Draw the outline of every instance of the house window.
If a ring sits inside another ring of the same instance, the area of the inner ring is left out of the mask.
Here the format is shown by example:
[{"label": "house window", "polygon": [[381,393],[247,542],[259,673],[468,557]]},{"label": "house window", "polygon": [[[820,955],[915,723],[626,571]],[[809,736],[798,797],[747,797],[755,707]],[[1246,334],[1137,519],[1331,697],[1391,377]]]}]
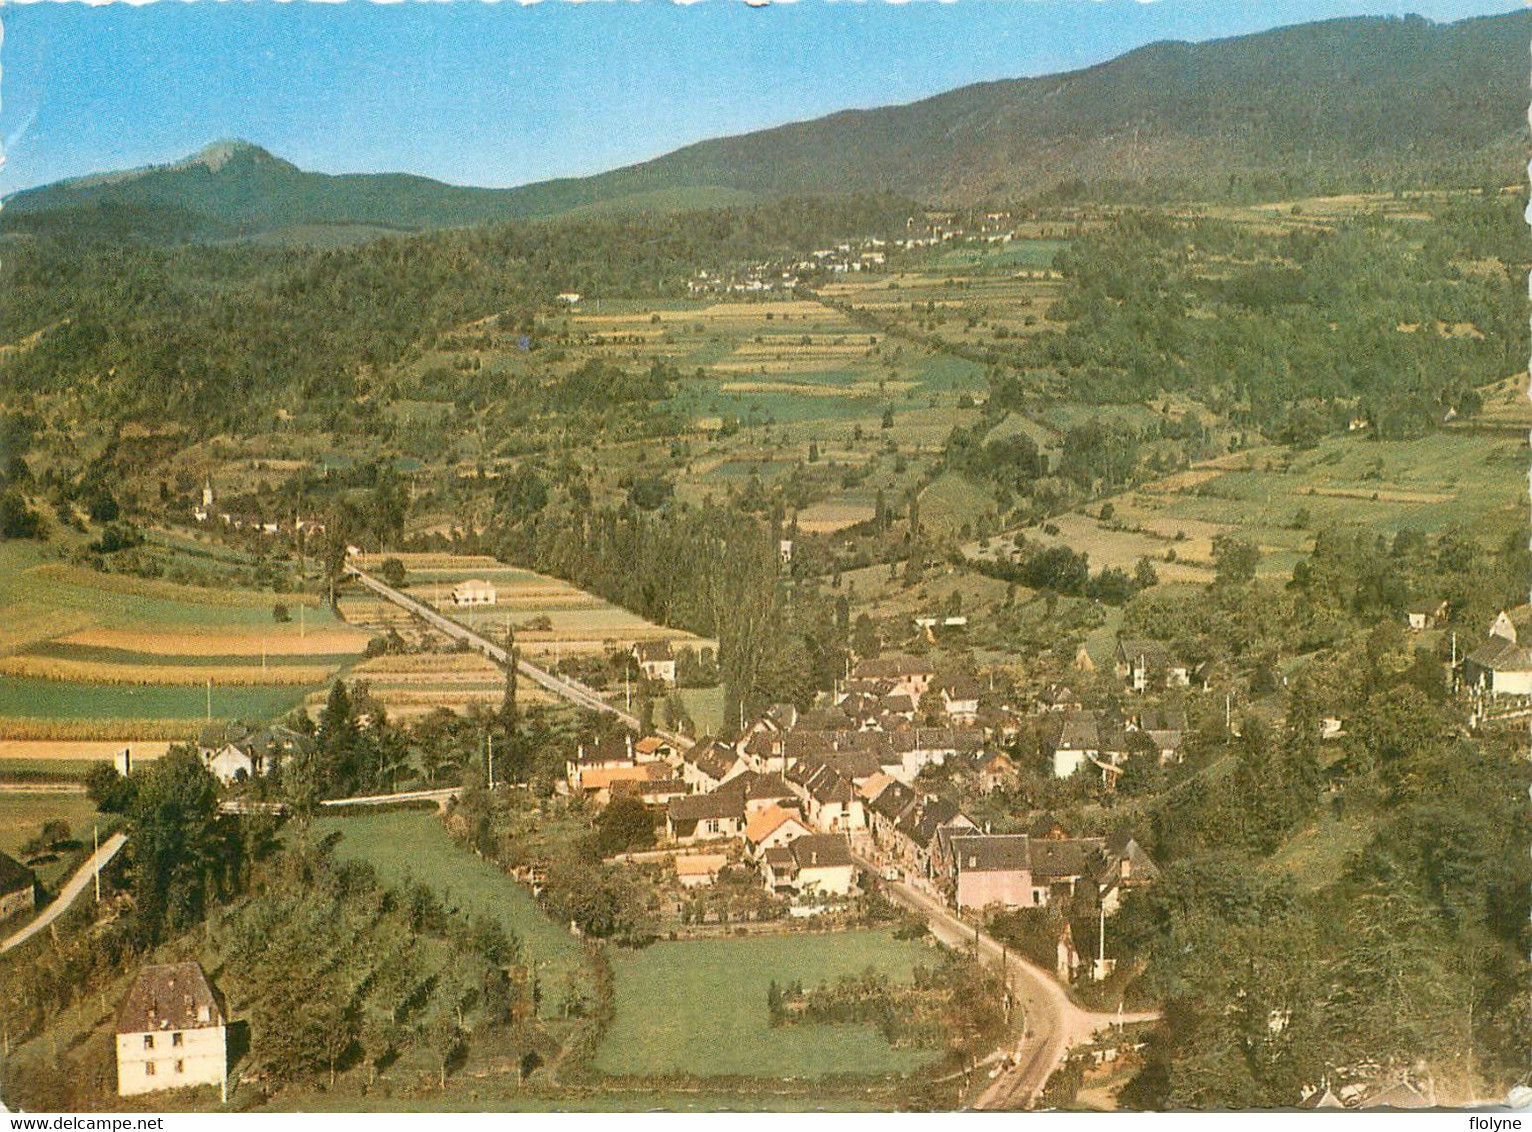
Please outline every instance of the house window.
[{"label": "house window", "polygon": [[143,1048],[148,1049],[154,1049],[154,1038],[152,1034],[145,1034],[143,1041]]},{"label": "house window", "polygon": [[178,1074],[184,1073],[184,1061],[177,1059],[174,1064],[174,1071]]},{"label": "house window", "polygon": [[146,1076],[154,1076],[156,1073],[156,1066],[153,1061],[145,1062],[145,1072]]},{"label": "house window", "polygon": [[172,1047],[179,1047],[183,1045],[183,1034],[180,1032],[176,1032],[172,1034]]}]

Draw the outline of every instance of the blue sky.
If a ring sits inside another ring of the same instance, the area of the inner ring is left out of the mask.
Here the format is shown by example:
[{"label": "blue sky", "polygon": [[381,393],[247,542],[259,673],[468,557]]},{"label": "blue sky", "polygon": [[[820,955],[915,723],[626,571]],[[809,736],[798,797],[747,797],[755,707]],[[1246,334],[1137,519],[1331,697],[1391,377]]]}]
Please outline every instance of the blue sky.
[{"label": "blue sky", "polygon": [[539,3],[273,3],[266,0],[97,6],[44,0],[5,5],[0,129],[6,148],[0,193],[91,172],[176,160],[219,138],[245,137],[308,169],[330,172],[407,171],[461,184],[509,186],[556,176],[588,174],[651,157],[693,141],[859,107],[905,102],[972,82],[1074,69],[1161,39],[1204,40],[1341,15],[1418,13],[1442,21],[1515,9],[1517,0],[1156,0],[960,0],[956,3],[808,0],[753,9],[736,0]]}]

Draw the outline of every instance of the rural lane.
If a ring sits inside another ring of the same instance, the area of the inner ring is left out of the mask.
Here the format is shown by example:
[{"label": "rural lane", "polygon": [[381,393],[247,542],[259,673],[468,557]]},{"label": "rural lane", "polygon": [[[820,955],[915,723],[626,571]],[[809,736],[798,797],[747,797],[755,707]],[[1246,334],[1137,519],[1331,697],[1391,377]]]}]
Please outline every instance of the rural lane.
[{"label": "rural lane", "polygon": [[0,943],[1,954],[22,944],[49,925],[66,911],[91,882],[97,870],[106,866],[128,841],[127,835],[119,832],[114,834],[87,859],[65,885],[55,900],[37,917]]},{"label": "rural lane", "polygon": [[[508,650],[431,607],[387,585],[353,565],[348,565],[345,571],[372,592],[412,614],[449,637],[467,644],[502,667],[508,667],[515,662],[518,672],[549,692],[578,706],[615,716],[633,730],[643,732],[643,726],[637,717],[606,702],[593,690],[578,682],[557,676],[520,658],[513,658]],[[682,748],[692,747],[692,741],[677,734],[656,730],[655,734]]]},{"label": "rural lane", "polygon": [[[1062,986],[1047,972],[955,916],[942,902],[906,883],[884,881],[884,888],[892,898],[925,917],[934,936],[951,947],[976,945],[980,956],[992,964],[1003,965],[1015,1003],[1024,1010],[1024,1033],[1017,1046],[1011,1068],[999,1074],[973,1105],[974,1109],[1013,1110],[1029,1107],[1073,1046],[1090,1040],[1095,1034],[1114,1025],[1155,1020],[1159,1015],[1153,1012],[1118,1014],[1090,1012],[1073,1003]],[[861,865],[877,873],[874,863],[861,859]]]}]

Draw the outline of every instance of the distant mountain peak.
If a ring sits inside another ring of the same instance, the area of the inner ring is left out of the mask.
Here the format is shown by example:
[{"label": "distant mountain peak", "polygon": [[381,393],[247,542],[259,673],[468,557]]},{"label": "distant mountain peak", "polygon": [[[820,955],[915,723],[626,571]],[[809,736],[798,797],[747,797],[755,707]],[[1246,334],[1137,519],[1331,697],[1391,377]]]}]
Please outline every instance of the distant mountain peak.
[{"label": "distant mountain peak", "polygon": [[244,158],[257,162],[267,162],[275,164],[289,164],[263,148],[244,139],[233,138],[214,141],[190,156],[168,167],[172,169],[187,169],[198,166],[204,167],[210,172],[216,173],[237,159]]}]

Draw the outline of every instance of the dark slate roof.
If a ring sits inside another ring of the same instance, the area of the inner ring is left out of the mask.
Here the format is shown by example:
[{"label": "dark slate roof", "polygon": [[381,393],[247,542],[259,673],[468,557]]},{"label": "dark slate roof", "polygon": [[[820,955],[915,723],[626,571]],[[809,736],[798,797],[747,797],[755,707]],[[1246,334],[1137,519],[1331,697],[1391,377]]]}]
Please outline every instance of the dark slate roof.
[{"label": "dark slate roof", "polygon": [[237,744],[241,750],[252,756],[270,759],[312,751],[315,746],[314,739],[281,725],[273,725],[261,729]]},{"label": "dark slate roof", "polygon": [[981,728],[922,727],[906,729],[890,733],[888,737],[894,751],[967,751],[976,750],[984,744],[984,734]]},{"label": "dark slate roof", "polygon": [[775,742],[772,734],[766,731],[756,731],[749,736],[744,745],[744,752],[749,755],[762,758],[771,757],[775,752]]},{"label": "dark slate roof", "polygon": [[1030,839],[1024,834],[1006,835],[966,835],[951,838],[951,849],[959,872],[992,872],[1029,870],[1031,866]]},{"label": "dark slate roof", "polygon": [[895,679],[911,675],[934,675],[934,669],[927,660],[909,656],[896,656],[884,658],[872,658],[860,661],[853,670],[853,677],[859,679]]},{"label": "dark slate roof", "polygon": [[1140,712],[1138,718],[1140,729],[1146,731],[1184,731],[1188,727],[1185,711],[1178,708],[1160,707],[1161,708],[1147,708]]},{"label": "dark slate roof", "polygon": [[962,817],[960,809],[956,803],[946,798],[930,797],[915,809],[908,812],[898,821],[895,827],[922,848],[929,847],[938,829]]},{"label": "dark slate roof", "polygon": [[1099,884],[1107,885],[1120,876],[1120,863],[1125,858],[1129,861],[1130,884],[1151,883],[1159,878],[1159,869],[1147,853],[1126,830],[1120,830],[1105,841],[1097,855],[1095,877]]},{"label": "dark slate roof", "polygon": [[669,640],[650,641],[638,641],[634,647],[634,652],[639,662],[659,662],[673,660],[674,658]]},{"label": "dark slate roof", "polygon": [[799,869],[815,867],[832,867],[853,864],[848,841],[843,836],[831,834],[814,834],[795,839],[787,847]]},{"label": "dark slate roof", "polygon": [[171,1030],[189,1030],[223,1025],[223,1014],[199,964],[192,962],[143,966],[117,1015],[116,1031],[121,1034]]},{"label": "dark slate roof", "polygon": [[250,735],[250,729],[240,722],[207,724],[199,732],[198,747],[205,749],[217,749],[229,744],[239,743]]},{"label": "dark slate roof", "polygon": [[959,675],[944,680],[941,689],[949,700],[978,700],[983,696],[986,690],[983,684],[975,678],[965,675]]},{"label": "dark slate roof", "polygon": [[1532,670],[1532,651],[1515,643],[1499,637],[1491,637],[1466,657],[1464,661],[1486,669],[1502,672]]},{"label": "dark slate roof", "polygon": [[3,852],[0,852],[0,895],[6,895],[31,888],[35,882],[34,873]]},{"label": "dark slate roof", "polygon": [[696,767],[711,779],[722,780],[734,767],[738,759],[738,753],[732,748],[715,740],[694,747],[683,755],[684,760]]},{"label": "dark slate roof", "polygon": [[1100,838],[1086,838],[1057,841],[1040,840],[1032,843],[1032,868],[1034,876],[1040,879],[1071,877],[1094,875],[1093,860],[1103,844]]},{"label": "dark slate roof", "polygon": [[685,822],[716,818],[742,818],[744,811],[743,799],[736,791],[715,791],[710,793],[690,795],[671,800],[667,807],[668,816],[674,822]]},{"label": "dark slate roof", "polygon": [[838,709],[829,708],[809,711],[799,715],[794,732],[830,732],[850,730],[855,726],[853,719],[844,712]]},{"label": "dark slate roof", "polygon": [[848,804],[855,798],[856,794],[853,784],[834,769],[824,765],[808,779],[805,784],[810,795],[814,800],[822,804],[837,803]]},{"label": "dark slate roof", "polygon": [[1086,750],[1098,748],[1100,741],[1098,714],[1091,710],[1077,710],[1065,713],[1059,723],[1053,745],[1055,749]]},{"label": "dark slate roof", "polygon": [[790,799],[795,797],[793,791],[781,777],[775,774],[761,774],[750,770],[726,782],[717,789],[715,793],[729,793],[739,798],[741,802],[768,799]]},{"label": "dark slate roof", "polygon": [[594,744],[582,745],[579,750],[578,763],[587,765],[630,760],[632,756],[632,733],[625,731],[621,731],[606,736]]},{"label": "dark slate roof", "polygon": [[883,765],[898,761],[893,759],[891,750],[887,756],[881,756],[876,747],[837,751],[824,755],[822,762],[843,776],[855,780],[868,778],[879,773]]},{"label": "dark slate roof", "polygon": [[870,807],[873,812],[894,823],[916,800],[915,792],[899,781],[892,781],[872,800]]}]

